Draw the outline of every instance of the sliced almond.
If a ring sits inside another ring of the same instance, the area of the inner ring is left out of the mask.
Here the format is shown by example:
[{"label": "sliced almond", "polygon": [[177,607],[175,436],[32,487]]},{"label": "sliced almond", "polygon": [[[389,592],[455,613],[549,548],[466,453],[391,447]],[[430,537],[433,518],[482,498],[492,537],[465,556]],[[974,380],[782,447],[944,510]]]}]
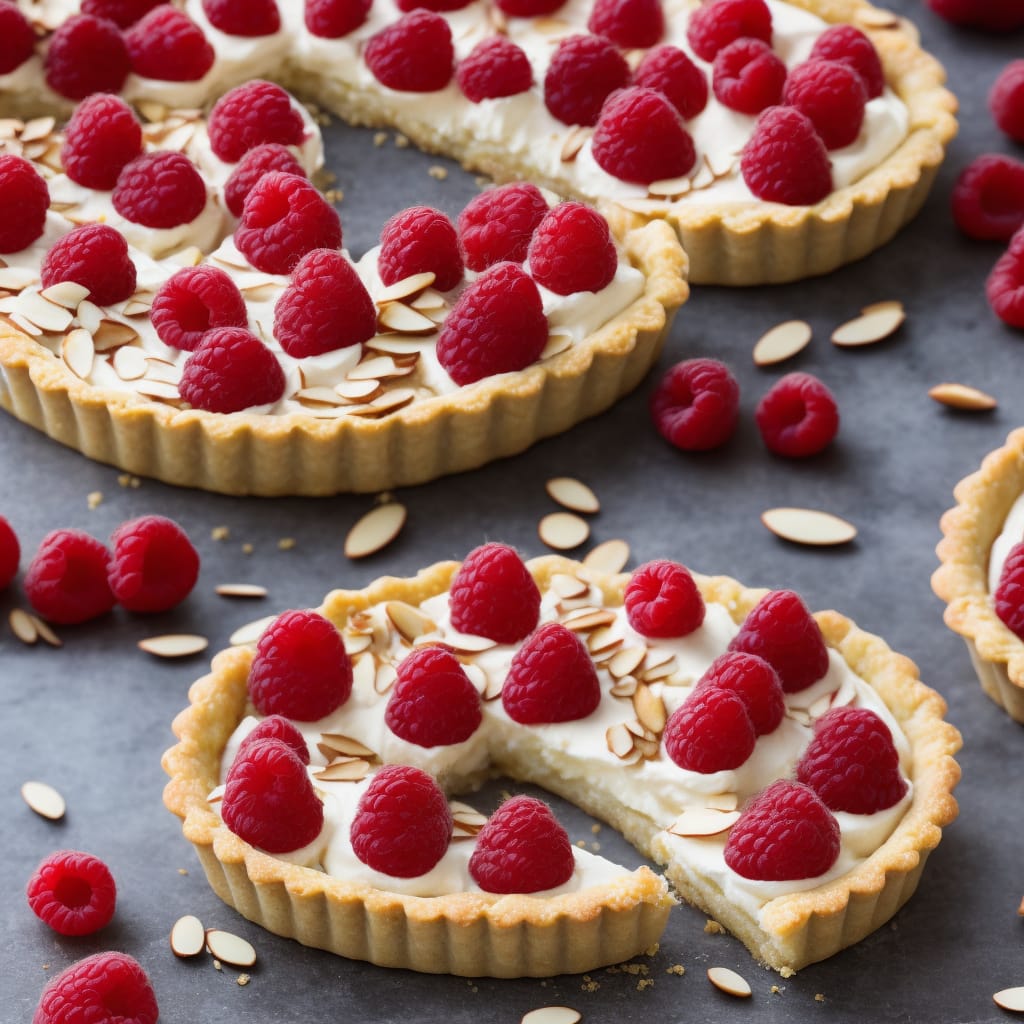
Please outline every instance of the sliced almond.
[{"label": "sliced almond", "polygon": [[436,631],[437,625],[417,608],[404,602],[398,601],[390,601],[384,606],[389,619],[403,638],[411,643],[424,634]]},{"label": "sliced almond", "polygon": [[63,281],[40,290],[40,295],[50,302],[74,311],[89,294],[89,289],[82,285],[71,281]]},{"label": "sliced almond", "polygon": [[87,379],[92,370],[95,353],[92,336],[83,329],[79,328],[73,330],[64,337],[61,346],[61,353],[63,361],[74,374],[81,379]]},{"label": "sliced almond", "polygon": [[470,834],[477,834],[487,822],[487,816],[464,804],[453,801],[450,806],[455,826]]},{"label": "sliced almond", "polygon": [[372,761],[379,759],[377,754],[364,744],[352,737],[337,733],[322,733],[321,742],[337,754],[352,757],[361,758]]},{"label": "sliced almond", "polygon": [[624,638],[615,635],[614,631],[608,627],[602,627],[592,632],[587,639],[587,649],[596,660],[608,659],[616,649],[622,645]]},{"label": "sliced almond", "polygon": [[376,352],[403,357],[420,356],[430,342],[417,337],[411,337],[389,334],[378,334],[365,343],[366,347]]},{"label": "sliced almond", "polygon": [[1014,1012],[1024,1012],[1024,987],[1015,987],[1002,990],[997,992],[993,995],[993,999],[996,1004],[1003,1009]]},{"label": "sliced almond", "polygon": [[141,396],[162,400],[180,400],[180,394],[176,386],[165,381],[144,379],[136,384],[135,389]]},{"label": "sliced almond", "polygon": [[215,586],[215,593],[220,596],[239,598],[263,598],[267,596],[268,592],[267,588],[257,584],[239,583],[226,583]]},{"label": "sliced almond", "polygon": [[497,699],[501,696],[504,680],[503,676],[488,677],[486,686],[483,692],[482,697],[484,701],[489,702]]},{"label": "sliced almond", "polygon": [[574,161],[592,134],[592,129],[585,126],[576,125],[565,135],[560,154],[561,162],[569,163]]},{"label": "sliced almond", "polygon": [[15,302],[14,311],[29,320],[44,332],[61,333],[69,327],[74,318],[72,311],[45,298],[38,292],[23,291]]},{"label": "sliced almond", "polygon": [[833,693],[827,693],[818,698],[808,706],[807,712],[811,718],[817,718],[826,713],[832,705]]},{"label": "sliced almond", "polygon": [[385,287],[376,298],[376,304],[381,305],[391,302],[404,300],[417,295],[434,283],[436,276],[433,272],[428,271],[412,275]]},{"label": "sliced almond", "polygon": [[358,380],[344,380],[335,385],[334,390],[341,398],[354,402],[367,400],[375,396],[380,387],[379,379]]},{"label": "sliced almond", "polygon": [[538,528],[538,535],[545,544],[556,550],[570,550],[583,544],[589,536],[590,528],[587,522],[573,513],[551,513],[541,519]]},{"label": "sliced almond", "polygon": [[664,728],[667,717],[667,713],[663,699],[652,691],[649,686],[639,685],[632,698],[635,712],[640,723],[654,734],[660,734]]},{"label": "sliced almond", "polygon": [[206,935],[203,925],[199,918],[193,915],[185,915],[177,920],[170,931],[170,947],[175,956],[182,958],[188,958],[196,956],[203,952],[206,945]]},{"label": "sliced almond", "polygon": [[[129,344],[138,340],[140,336],[138,332],[129,325],[108,319],[101,319],[95,331],[92,332],[95,346],[97,351],[103,351]],[[82,308],[86,303],[79,305],[78,314],[79,322],[86,327],[82,320]]]},{"label": "sliced almond", "polygon": [[712,808],[691,808],[684,811],[669,828],[669,832],[680,837],[697,838],[719,835],[732,827],[741,815],[738,811],[724,811]]},{"label": "sliced almond", "polygon": [[565,574],[554,574],[550,580],[550,587],[561,598],[571,599],[585,597],[589,592],[589,584],[573,575]]},{"label": "sliced almond", "polygon": [[353,659],[353,688],[359,690],[367,690],[375,684],[376,666],[373,656],[369,654],[364,654]]},{"label": "sliced almond", "polygon": [[206,946],[212,956],[221,961],[235,967],[245,968],[253,966],[256,961],[256,952],[253,946],[245,939],[232,933],[218,929],[207,929],[205,936]]},{"label": "sliced almond", "polygon": [[583,559],[583,564],[589,568],[600,572],[612,574],[621,572],[630,559],[630,549],[626,540],[614,539],[602,543],[591,550]]},{"label": "sliced almond", "polygon": [[10,613],[8,619],[10,628],[15,637],[25,644],[33,645],[39,640],[39,633],[31,615],[21,608],[13,608]]},{"label": "sliced almond", "polygon": [[615,621],[615,612],[608,610],[596,610],[580,614],[576,614],[563,620],[563,625],[572,632],[586,632],[609,626]]},{"label": "sliced almond", "polygon": [[657,198],[663,198],[673,200],[687,194],[693,188],[693,183],[689,177],[683,176],[670,179],[662,179],[651,182],[648,186],[648,195]]},{"label": "sliced almond", "polygon": [[864,306],[860,311],[862,315],[869,315],[877,312],[888,311],[895,311],[904,312],[904,306],[902,302],[898,300],[883,300]]},{"label": "sliced almond", "polygon": [[877,343],[891,336],[902,324],[906,317],[902,307],[887,307],[855,318],[841,325],[833,331],[831,339],[834,344],[841,347],[856,347]]},{"label": "sliced almond", "polygon": [[630,675],[639,667],[646,654],[646,649],[640,645],[623,649],[617,652],[608,665],[608,669],[611,675],[617,679]]},{"label": "sliced almond", "polygon": [[556,477],[548,480],[545,485],[547,493],[553,501],[572,511],[587,514],[594,514],[600,512],[600,504],[596,495],[588,486],[577,479],[570,477]]},{"label": "sliced almond", "polygon": [[632,676],[626,676],[614,684],[609,691],[611,695],[616,697],[631,698],[636,691],[639,684],[636,678]]},{"label": "sliced almond", "polygon": [[740,800],[737,793],[722,793],[708,796],[704,800],[706,808],[726,812],[736,811]]},{"label": "sliced almond", "polygon": [[752,992],[750,985],[736,971],[723,967],[712,967],[707,970],[707,977],[714,986],[727,994],[740,998],[746,998],[751,996]]},{"label": "sliced almond", "polygon": [[342,405],[346,401],[334,389],[324,386],[317,386],[303,388],[295,393],[295,399],[304,404],[316,404],[334,406]]},{"label": "sliced almond", "polygon": [[399,366],[391,356],[379,356],[364,360],[347,373],[347,379],[353,381],[387,378],[388,377],[403,376],[413,371],[414,366]]},{"label": "sliced almond", "polygon": [[233,646],[242,646],[256,643],[270,624],[275,621],[277,615],[270,615],[248,623],[235,630],[229,638],[229,644]]},{"label": "sliced almond", "polygon": [[620,723],[609,727],[606,731],[606,741],[609,751],[617,757],[625,758],[630,755],[633,751],[636,738],[624,724]]},{"label": "sliced almond", "polygon": [[577,1024],[582,1018],[582,1013],[570,1007],[553,1005],[543,1007],[527,1012],[521,1019],[521,1024]]},{"label": "sliced almond", "polygon": [[393,665],[387,664],[383,664],[377,668],[374,680],[374,688],[377,693],[381,695],[389,692],[397,679],[397,672]]},{"label": "sliced almond", "polygon": [[957,383],[942,383],[931,388],[928,393],[930,397],[941,404],[960,410],[969,411],[989,411],[997,407],[997,399],[973,387]]},{"label": "sliced almond", "polygon": [[416,398],[416,391],[412,388],[397,388],[386,392],[372,400],[368,408],[369,413],[376,415],[384,415],[398,410],[410,404]]},{"label": "sliced almond", "polygon": [[828,546],[848,543],[857,536],[857,529],[853,524],[833,514],[816,510],[791,507],[780,507],[767,510],[761,516],[762,523],[780,538],[799,544],[814,546]]},{"label": "sliced almond", "polygon": [[31,615],[32,622],[40,638],[51,647],[59,648],[63,646],[63,642],[50,626],[42,619],[37,616]]},{"label": "sliced almond", "polygon": [[393,541],[399,534],[407,518],[407,509],[398,502],[390,502],[375,507],[355,524],[348,533],[344,546],[344,554],[351,559],[357,559],[369,556],[381,550]]},{"label": "sliced almond", "polygon": [[470,654],[480,653],[496,646],[498,641],[485,637],[451,631],[447,631],[444,637],[444,643],[457,653]]},{"label": "sliced almond", "polygon": [[0,268],[0,288],[13,292],[19,292],[39,280],[38,271],[25,268],[9,267]]},{"label": "sliced almond", "polygon": [[447,302],[443,294],[432,288],[428,288],[424,290],[409,303],[414,309],[423,312],[431,312],[447,308]]},{"label": "sliced almond", "polygon": [[373,642],[372,634],[355,634],[345,633],[344,638],[346,652],[351,656],[361,653],[371,647]]},{"label": "sliced almond", "polygon": [[801,320],[789,320],[775,326],[765,333],[756,344],[753,351],[753,362],[759,366],[768,366],[777,364],[793,357],[805,348],[811,341],[813,332],[810,324]]},{"label": "sliced almond", "polygon": [[131,381],[143,378],[146,374],[149,365],[145,354],[141,349],[126,345],[115,350],[112,362],[113,367],[118,376],[125,381]]},{"label": "sliced almond", "polygon": [[315,776],[319,781],[328,782],[354,782],[361,781],[368,775],[371,766],[366,760],[355,758],[339,758],[317,772]]},{"label": "sliced almond", "polygon": [[195,655],[205,650],[209,644],[209,640],[203,636],[191,634],[166,634],[143,639],[139,641],[137,646],[142,650],[148,653],[161,658],[177,658]]},{"label": "sliced almond", "polygon": [[378,323],[383,327],[401,334],[425,334],[432,333],[438,329],[433,320],[409,306],[399,302],[389,302],[381,306],[378,315]]},{"label": "sliced almond", "polygon": [[677,663],[674,656],[670,656],[668,660],[659,663],[654,665],[648,664],[644,667],[640,674],[642,679],[647,682],[651,682],[660,681],[666,679],[674,673],[677,669]]},{"label": "sliced almond", "polygon": [[541,361],[560,354],[570,348],[573,343],[573,338],[571,334],[560,332],[552,332],[549,336],[548,342],[538,358]]},{"label": "sliced almond", "polygon": [[66,812],[66,803],[62,795],[53,787],[46,783],[38,781],[28,781],[21,785],[21,795],[26,803],[33,811],[46,819],[56,821],[62,819]]}]

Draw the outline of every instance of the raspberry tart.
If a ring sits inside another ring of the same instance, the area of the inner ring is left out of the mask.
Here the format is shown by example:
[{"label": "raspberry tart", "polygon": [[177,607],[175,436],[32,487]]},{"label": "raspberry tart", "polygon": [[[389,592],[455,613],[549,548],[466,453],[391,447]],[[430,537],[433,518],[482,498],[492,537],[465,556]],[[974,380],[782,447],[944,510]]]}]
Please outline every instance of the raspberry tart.
[{"label": "raspberry tart", "polygon": [[796,593],[752,591],[729,579],[698,577],[676,562],[651,562],[630,574],[608,576],[558,556],[522,563],[514,550],[494,542],[472,551],[464,563],[438,563],[411,579],[385,578],[358,592],[334,591],[317,611],[288,611],[268,625],[256,644],[219,653],[173,725],[180,742],[165,754],[165,804],[180,817],[217,895],[271,931],[343,955],[391,966],[468,975],[537,976],[583,971],[639,953],[657,941],[672,903],[664,879],[645,867],[632,872],[569,845],[564,830],[542,801],[516,796],[487,818],[445,798],[470,791],[492,773],[538,784],[605,820],[663,868],[676,891],[738,935],[759,960],[785,973],[836,953],[885,923],[914,891],[928,854],[956,814],[958,732],[944,721],[945,702],[919,680],[914,665],[834,611],[812,616]]}]

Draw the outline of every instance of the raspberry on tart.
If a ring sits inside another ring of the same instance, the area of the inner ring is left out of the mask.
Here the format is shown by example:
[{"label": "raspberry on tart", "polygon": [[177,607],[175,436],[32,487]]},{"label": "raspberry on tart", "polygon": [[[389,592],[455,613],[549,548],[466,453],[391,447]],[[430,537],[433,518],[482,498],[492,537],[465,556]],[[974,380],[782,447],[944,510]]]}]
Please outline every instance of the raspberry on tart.
[{"label": "raspberry on tart", "polygon": [[90,854],[74,850],[60,850],[45,858],[32,875],[27,885],[27,897],[29,905],[36,916],[59,934],[67,936],[79,936],[91,934],[106,926],[113,917],[116,903],[116,885],[110,870],[102,860]]},{"label": "raspberry on tart", "polygon": [[825,60],[846,64],[860,75],[868,100],[881,96],[885,87],[885,75],[878,52],[868,36],[854,25],[834,25],[829,27],[818,37],[812,48],[809,61]]},{"label": "raspberry on tart", "polygon": [[660,0],[595,0],[587,25],[592,33],[606,38],[623,49],[646,49],[654,46],[661,41],[665,29],[664,16]]},{"label": "raspberry on tart", "polygon": [[724,688],[708,686],[694,690],[666,721],[663,737],[664,751],[674,763],[685,770],[705,774],[736,769],[747,761],[754,749],[757,735],[745,703],[738,694]]},{"label": "raspberry on tart", "polygon": [[226,34],[244,37],[257,37],[271,35],[279,31],[281,24],[277,0],[202,0],[203,11],[213,26]]},{"label": "raspberry on tart", "polygon": [[504,36],[495,36],[482,41],[457,65],[456,76],[459,87],[467,98],[474,103],[516,95],[527,91],[533,83],[533,72],[525,52],[516,44]]},{"label": "raspberry on tart", "polygon": [[199,266],[184,268],[171,276],[161,287],[154,298],[150,314],[152,323],[161,341],[166,345],[191,352],[199,347],[206,333],[212,329],[226,327],[247,327],[248,314],[244,300],[237,286],[227,272],[215,266],[204,264]]},{"label": "raspberry on tart", "polygon": [[155,995],[148,977],[139,963],[129,955],[118,952],[100,952],[77,961],[49,981],[41,996],[31,1024],[69,1024],[74,1021],[121,1019],[132,1024],[157,1024],[159,1012]]},{"label": "raspberry on tart", "polygon": [[251,149],[265,143],[277,143],[283,145],[300,145],[305,135],[304,123],[289,94],[279,86],[269,82],[257,80],[243,84],[229,91],[217,100],[210,113],[208,124],[210,145],[215,155],[226,163],[236,163]]},{"label": "raspberry on tart", "polygon": [[712,70],[712,86],[715,97],[725,106],[742,114],[755,115],[780,102],[787,79],[786,67],[766,43],[758,39],[740,38],[720,49],[715,57]]},{"label": "raspberry on tart", "polygon": [[764,0],[713,0],[694,11],[687,28],[687,38],[695,54],[704,61],[712,62],[720,50],[741,38],[757,39],[770,45],[772,41],[772,20],[770,11]]},{"label": "raspberry on tart", "polygon": [[72,181],[87,188],[105,191],[113,190],[124,167],[142,154],[143,146],[142,126],[130,107],[121,98],[108,94],[95,94],[78,105],[65,128],[61,156],[61,162],[65,172]]},{"label": "raspberry on tart", "polygon": [[549,63],[543,84],[545,105],[553,117],[566,125],[596,125],[606,99],[617,90],[626,87],[630,80],[630,71],[625,59],[612,43],[598,36],[588,35],[575,35],[560,42]]},{"label": "raspberry on tart", "polygon": [[454,72],[455,54],[450,27],[443,17],[431,11],[419,9],[407,14],[372,37],[366,44],[363,55],[369,69],[381,84],[397,91],[423,93],[443,89],[450,81]]},{"label": "raspberry on tart", "polygon": [[513,17],[537,17],[553,13],[565,5],[566,0],[496,0],[496,6],[506,14]]},{"label": "raspberry on tart", "polygon": [[711,687],[730,691],[741,699],[750,718],[756,737],[773,732],[780,725],[785,713],[784,696],[780,679],[774,668],[761,657],[737,651],[728,651],[715,659],[697,683],[698,689]]},{"label": "raspberry on tart", "polygon": [[33,608],[47,621],[62,624],[77,624],[103,615],[113,608],[116,600],[108,584],[110,553],[101,542],[80,530],[65,529],[53,531],[45,536],[27,568],[23,582],[25,592]]},{"label": "raspberry on tart", "polygon": [[14,3],[2,3],[0,7],[0,74],[7,74],[15,70],[27,61],[34,53],[36,38],[30,22]]},{"label": "raspberry on tart", "polygon": [[989,109],[998,128],[1017,142],[1024,142],[1024,60],[1015,60],[1008,63],[1002,70],[991,88],[988,98]]},{"label": "raspberry on tart", "polygon": [[264,740],[273,740],[282,742],[291,749],[304,765],[308,765],[310,761],[310,753],[306,742],[298,728],[287,718],[278,714],[273,714],[261,719],[240,744],[235,756],[237,757],[251,745]]},{"label": "raspberry on tart", "polygon": [[793,69],[787,77],[783,93],[783,102],[799,110],[810,118],[827,149],[837,149],[852,144],[860,134],[868,97],[861,76],[849,65],[840,61],[811,60]]},{"label": "raspberry on tart", "polygon": [[535,229],[528,251],[531,275],[538,284],[560,295],[601,291],[614,279],[618,264],[618,255],[605,218],[595,210],[577,202],[563,202],[549,211]]},{"label": "raspberry on tart", "polygon": [[692,576],[686,566],[667,560],[660,560],[643,564],[633,572],[623,595],[627,619],[631,627],[642,636],[654,638],[667,638],[688,636],[702,625],[705,613],[704,601]]},{"label": "raspberry on tart", "polygon": [[358,28],[366,21],[373,0],[305,0],[304,19],[307,29],[315,36],[332,39],[341,38]]},{"label": "raspberry on tart", "polygon": [[705,109],[708,101],[708,85],[706,75],[689,57],[683,50],[669,44],[650,49],[643,57],[634,74],[633,80],[635,85],[656,90],[666,96],[684,120],[692,119]]},{"label": "raspberry on tart", "polygon": [[307,177],[305,170],[290,149],[279,143],[264,143],[250,149],[236,165],[224,187],[224,200],[231,214],[240,218],[243,212],[245,199],[259,180],[271,170],[301,177]]},{"label": "raspberry on tart", "polygon": [[548,213],[549,206],[539,189],[531,183],[514,183],[486,190],[469,202],[458,217],[458,233],[467,269],[479,272],[498,262],[509,261],[520,264],[526,260],[530,241],[534,231]]},{"label": "raspberry on tart", "polygon": [[136,270],[124,237],[116,230],[104,224],[88,224],[74,229],[59,239],[49,250],[43,260],[40,273],[43,289],[68,280],[89,289],[89,299],[95,304],[101,306],[113,305],[126,300],[135,292],[137,279]]},{"label": "raspberry on tart", "polygon": [[952,214],[958,228],[971,238],[1008,242],[1017,230],[1024,226],[1024,162],[999,154],[985,154],[976,158],[958,177],[952,192]]},{"label": "raspberry on tart", "polygon": [[468,554],[451,582],[449,603],[452,626],[460,632],[488,638],[500,643],[514,643],[523,639],[535,630],[538,624],[541,595],[536,583],[515,549],[505,544],[489,543],[475,549]]},{"label": "raspberry on tart", "polygon": [[994,610],[999,619],[1019,638],[1024,639],[1024,541],[1013,546],[1007,555],[1000,573],[998,585],[993,596]]},{"label": "raspberry on tart", "polygon": [[158,515],[147,515],[122,523],[111,536],[111,558],[108,578],[111,590],[119,604],[132,612],[151,613],[168,610],[183,601],[193,589],[199,574],[200,562],[199,556],[184,530],[174,520]]},{"label": "raspberry on tart", "polygon": [[124,38],[131,61],[132,71],[138,75],[162,81],[193,82],[201,80],[213,67],[216,57],[215,51],[200,27],[182,12],[161,3],[126,32]]},{"label": "raspberry on tart", "polygon": [[778,380],[760,401],[755,412],[755,419],[765,445],[774,453],[790,458],[803,458],[817,454],[830,444],[838,431],[840,419],[837,404],[831,392],[819,379],[808,373],[796,372],[786,375]]},{"label": "raspberry on tart", "polygon": [[675,447],[685,451],[705,451],[720,447],[732,437],[738,421],[739,407],[739,386],[733,374],[723,362],[707,358],[697,358],[678,363],[666,372],[650,400],[650,412],[658,432]]},{"label": "raspberry on tart", "polygon": [[120,93],[131,69],[131,61],[127,47],[121,33],[113,22],[87,14],[73,16],[59,26],[52,36],[45,57],[45,75],[47,84],[57,93],[68,99],[81,100],[94,93]]},{"label": "raspberry on tart", "polygon": [[16,534],[9,521],[4,517],[0,515],[0,591],[9,586],[17,574],[20,560],[20,545]]},{"label": "raspberry on tart", "polygon": [[283,396],[285,385],[284,373],[277,358],[263,342],[248,330],[239,326],[209,329],[184,365],[179,386],[180,396],[194,408],[217,413],[237,412],[256,406],[273,404]]},{"label": "raspberry on tart", "polygon": [[1013,327],[1024,328],[1024,227],[1015,233],[1006,251],[996,263],[986,282],[986,294],[993,312],[1005,323]]},{"label": "raspberry on tart", "polygon": [[49,191],[45,181],[33,165],[22,157],[4,153],[0,158],[0,253],[14,253],[26,248],[41,237],[45,229],[47,211],[50,201]]},{"label": "raspberry on tart", "polygon": [[112,196],[113,208],[128,221],[158,230],[171,228],[190,223],[202,213],[207,203],[206,187],[195,165],[181,153],[158,151],[139,156],[126,165],[119,174]]},{"label": "raspberry on tart", "polygon": [[448,291],[456,287],[463,279],[464,267],[457,234],[454,226],[444,213],[430,207],[416,206],[404,210],[392,216],[382,228],[378,267],[382,282],[387,286],[417,274],[431,272],[435,274],[434,287],[441,291]]},{"label": "raspberry on tart", "polygon": [[113,21],[120,29],[128,29],[142,19],[156,7],[166,3],[166,0],[82,0],[81,5],[82,13]]},{"label": "raspberry on tart", "polygon": [[792,107],[774,106],[764,111],[757,120],[750,138],[742,151],[741,170],[744,181],[754,196],[762,200],[790,205],[812,205],[824,199],[832,190],[831,164],[824,144],[809,117]]}]

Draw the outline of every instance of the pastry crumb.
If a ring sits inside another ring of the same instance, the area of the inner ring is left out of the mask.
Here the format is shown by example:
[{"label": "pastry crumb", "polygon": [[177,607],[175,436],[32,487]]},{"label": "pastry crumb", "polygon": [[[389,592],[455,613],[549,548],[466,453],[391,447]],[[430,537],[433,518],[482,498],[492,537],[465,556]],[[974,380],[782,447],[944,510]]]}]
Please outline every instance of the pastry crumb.
[{"label": "pastry crumb", "polygon": [[237,977],[236,982],[239,986],[243,987],[249,984],[251,978],[249,974],[243,973]]},{"label": "pastry crumb", "polygon": [[211,531],[211,539],[215,541],[220,541],[228,539],[230,535],[230,529],[226,526],[216,526]]},{"label": "pastry crumb", "polygon": [[246,542],[241,545],[241,550],[243,554],[247,555],[251,555],[254,551],[254,544]]},{"label": "pastry crumb", "polygon": [[296,540],[290,537],[280,538],[277,545],[280,550],[285,551],[292,550],[296,545]]},{"label": "pastry crumb", "polygon": [[825,1003],[826,999],[823,993],[815,993],[814,1000],[819,1003]]},{"label": "pastry crumb", "polygon": [[599,834],[601,830],[601,826],[598,822],[591,825],[591,830],[594,835]]},{"label": "pastry crumb", "polygon": [[665,973],[679,976],[683,976],[685,973],[685,967],[681,964],[675,964],[667,967]]},{"label": "pastry crumb", "polygon": [[724,934],[726,929],[716,921],[709,919],[705,922],[704,933],[711,935]]},{"label": "pastry crumb", "polygon": [[598,842],[595,842],[590,845],[591,850],[596,853],[600,851],[602,845]]},{"label": "pastry crumb", "polygon": [[650,947],[644,951],[644,955],[651,957],[655,956],[659,952],[660,948],[660,942],[656,942]]},{"label": "pastry crumb", "polygon": [[324,196],[330,204],[337,204],[343,201],[344,195],[343,189],[338,188],[329,188],[324,192]]},{"label": "pastry crumb", "polygon": [[141,479],[138,477],[131,474],[123,473],[117,477],[118,484],[123,488],[129,488],[138,489],[141,485]]},{"label": "pastry crumb", "polygon": [[183,868],[178,868],[177,870],[179,875],[183,876],[187,876],[189,873],[187,869]]},{"label": "pastry crumb", "polygon": [[581,990],[585,992],[592,993],[598,991],[600,988],[600,983],[595,980],[589,975],[584,974],[581,986]]},{"label": "pastry crumb", "polygon": [[448,169],[439,165],[433,165],[428,168],[428,174],[436,180],[441,181],[445,180],[448,176]]},{"label": "pastry crumb", "polygon": [[215,970],[220,971],[222,970],[222,965],[220,961],[214,958],[213,963]]},{"label": "pastry crumb", "polygon": [[606,971],[610,974],[626,974],[634,976],[647,976],[649,973],[649,967],[645,964],[629,962],[608,967]]},{"label": "pastry crumb", "polygon": [[578,848],[585,849],[587,844],[585,840],[581,839],[577,840],[575,844]]},{"label": "pastry crumb", "polygon": [[92,491],[87,496],[87,504],[89,509],[92,510],[96,509],[103,501],[103,493],[99,491]]},{"label": "pastry crumb", "polygon": [[373,137],[373,142],[375,147],[379,148],[386,144],[389,135],[383,131],[377,131]]},{"label": "pastry crumb", "polygon": [[794,976],[795,972],[792,968],[786,967],[782,967],[779,972],[783,978],[787,979]]},{"label": "pastry crumb", "polygon": [[770,994],[777,995],[781,994],[783,990],[777,985],[773,984],[770,989]]},{"label": "pastry crumb", "polygon": [[399,149],[404,149],[410,146],[410,140],[404,135],[400,133],[396,133],[394,141],[395,147]]},{"label": "pastry crumb", "polygon": [[636,989],[639,993],[654,986],[655,982],[653,978],[643,978],[637,982]]}]

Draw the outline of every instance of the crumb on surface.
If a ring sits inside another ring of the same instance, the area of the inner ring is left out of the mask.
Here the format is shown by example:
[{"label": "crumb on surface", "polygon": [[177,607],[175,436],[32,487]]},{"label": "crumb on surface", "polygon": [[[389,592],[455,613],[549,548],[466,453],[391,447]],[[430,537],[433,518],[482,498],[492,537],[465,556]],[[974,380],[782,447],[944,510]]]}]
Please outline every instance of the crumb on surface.
[{"label": "crumb on surface", "polygon": [[815,993],[814,1000],[819,1003],[825,1003],[826,999],[823,993]]},{"label": "crumb on surface", "polygon": [[779,972],[783,978],[787,979],[793,976],[796,972],[791,968],[787,967],[783,967]]},{"label": "crumb on surface", "polygon": [[581,991],[592,993],[598,991],[600,988],[600,983],[595,980],[588,974],[584,974],[581,986]]},{"label": "crumb on surface", "polygon": [[724,934],[725,930],[722,925],[712,919],[708,919],[705,924],[703,933],[711,935]]},{"label": "crumb on surface", "polygon": [[654,986],[655,982],[654,978],[643,978],[637,981],[636,989],[639,993]]},{"label": "crumb on surface", "polygon": [[228,527],[222,525],[214,527],[211,531],[211,538],[215,541],[220,541],[228,539],[230,535],[230,531]]},{"label": "crumb on surface", "polygon": [[247,555],[251,555],[254,551],[254,547],[252,543],[245,542],[241,546],[241,550],[243,554]]},{"label": "crumb on surface", "polygon": [[644,955],[651,957],[655,956],[659,952],[660,948],[660,942],[656,942],[650,947],[644,951]]},{"label": "crumb on surface", "polygon": [[126,473],[118,474],[117,481],[122,488],[129,488],[138,489],[141,485],[141,479],[134,475]]},{"label": "crumb on surface", "polygon": [[770,989],[770,994],[776,995],[781,994],[783,990],[777,985],[773,984]]},{"label": "crumb on surface", "polygon": [[591,832],[595,835],[599,834],[601,830],[601,826],[598,822],[591,825]]},{"label": "crumb on surface", "polygon": [[679,976],[683,976],[685,973],[685,967],[681,964],[673,964],[667,968],[665,973]]},{"label": "crumb on surface", "polygon": [[626,974],[634,976],[646,976],[651,972],[647,964],[628,962],[621,964],[609,966],[606,970],[610,974]]},{"label": "crumb on surface", "polygon": [[243,987],[249,984],[251,979],[250,975],[246,973],[242,973],[237,977],[236,981],[239,986]]},{"label": "crumb on surface", "polygon": [[379,131],[373,135],[373,142],[376,148],[380,148],[387,142],[388,136],[387,132]]},{"label": "crumb on surface", "polygon": [[601,844],[598,842],[593,842],[590,847],[593,852],[599,852],[601,848]]},{"label": "crumb on surface", "polygon": [[103,493],[99,491],[92,491],[87,496],[87,504],[89,509],[92,510],[96,509],[103,501]]},{"label": "crumb on surface", "polygon": [[177,870],[179,875],[183,876],[187,876],[189,873],[187,869],[183,868],[178,868]]},{"label": "crumb on surface", "polygon": [[448,169],[440,165],[433,165],[428,168],[428,174],[436,180],[442,181],[448,178]]},{"label": "crumb on surface", "polygon": [[581,839],[576,841],[575,845],[579,848],[584,849],[587,845],[585,840]]},{"label": "crumb on surface", "polygon": [[343,200],[344,196],[343,190],[339,188],[330,188],[325,191],[324,195],[328,202],[332,204],[338,204]]},{"label": "crumb on surface", "polygon": [[222,970],[222,965],[220,961],[214,958],[213,963],[215,970],[220,971]]},{"label": "crumb on surface", "polygon": [[289,537],[280,538],[277,545],[280,550],[285,551],[293,549],[296,545],[296,539]]},{"label": "crumb on surface", "polygon": [[404,149],[410,146],[410,140],[404,135],[396,132],[394,141],[395,147],[399,149]]}]

